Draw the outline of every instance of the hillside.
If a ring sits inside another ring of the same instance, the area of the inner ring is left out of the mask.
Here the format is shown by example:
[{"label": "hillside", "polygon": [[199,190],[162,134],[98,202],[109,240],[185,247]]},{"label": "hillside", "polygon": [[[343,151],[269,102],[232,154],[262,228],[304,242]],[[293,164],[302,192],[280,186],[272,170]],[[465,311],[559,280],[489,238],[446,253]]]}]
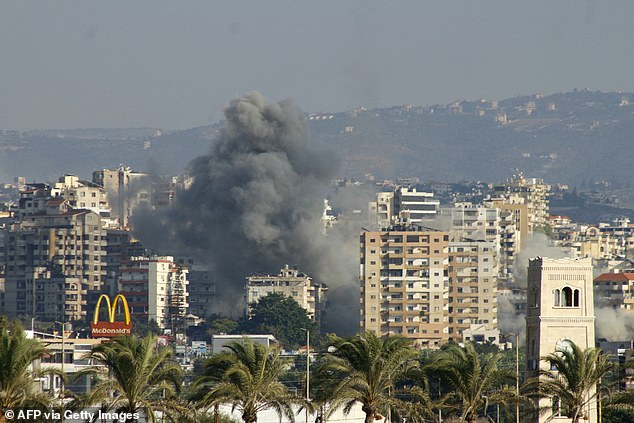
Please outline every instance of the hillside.
[{"label": "hillside", "polygon": [[[326,114],[306,114],[312,141],[334,150],[342,159],[341,176],[360,177],[369,172],[378,178],[411,177],[448,181],[471,180],[501,181],[507,178],[516,169],[522,169],[527,175],[543,177],[548,181],[563,182],[582,187],[591,185],[595,181],[607,181],[614,188],[629,186],[634,132],[634,93],[583,91],[567,93],[525,96],[499,101],[459,101],[445,105],[421,106],[404,106]],[[20,174],[30,179],[49,179],[67,171],[89,178],[92,170],[124,163],[137,169],[180,174],[192,158],[208,150],[220,124],[183,131],[165,131],[160,133],[153,129],[112,130],[108,129],[44,131],[0,131],[0,181]]]}]

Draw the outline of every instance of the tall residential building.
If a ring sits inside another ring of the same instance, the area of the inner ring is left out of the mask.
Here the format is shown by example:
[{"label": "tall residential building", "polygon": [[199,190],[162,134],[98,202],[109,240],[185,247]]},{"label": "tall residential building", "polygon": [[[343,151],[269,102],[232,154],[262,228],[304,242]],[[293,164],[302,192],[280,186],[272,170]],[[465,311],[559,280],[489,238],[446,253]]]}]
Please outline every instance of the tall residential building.
[{"label": "tall residential building", "polygon": [[128,167],[121,166],[117,169],[111,170],[106,169],[93,172],[93,182],[99,186],[103,187],[108,194],[110,202],[112,206],[111,216],[117,219],[120,227],[125,228],[129,226],[129,220],[135,208],[144,205],[149,206],[151,203],[151,189],[148,179],[148,174],[133,171]]},{"label": "tall residential building", "polygon": [[361,331],[371,331],[381,336],[395,334],[401,335],[413,340],[418,347],[438,348],[448,340],[448,304],[449,284],[447,270],[449,233],[411,225],[407,225],[383,231],[366,231],[360,235],[360,303],[361,307],[360,324]]},{"label": "tall residential building", "polygon": [[452,226],[451,224],[452,239],[457,241],[462,239],[481,240],[489,241],[493,243],[497,253],[500,243],[500,213],[498,209],[494,207],[487,207],[476,205],[469,203],[456,203],[451,211]]},{"label": "tall residential building", "polygon": [[131,257],[129,261],[122,266],[119,284],[119,292],[127,298],[131,315],[146,321],[154,320],[162,328],[182,327],[185,318],[189,312],[188,269],[174,262],[173,256],[155,257]]},{"label": "tall residential building", "polygon": [[432,192],[419,192],[416,188],[408,187],[400,187],[395,191],[394,202],[394,208],[401,220],[410,222],[416,224],[428,219],[435,217],[438,213],[440,205],[440,201],[434,198]]},{"label": "tall residential building", "polygon": [[[61,284],[69,289],[64,299],[60,299],[65,305],[64,318],[69,320],[81,318],[86,315],[85,305],[90,303],[90,294],[102,291],[105,274],[104,260],[106,239],[106,234],[100,215],[90,210],[71,208],[69,201],[59,197],[45,196],[46,187],[31,188],[22,193],[17,211],[18,220],[8,225],[4,236],[5,288],[5,299],[3,312],[12,318],[21,317],[44,318],[35,306],[45,293],[55,289],[48,286],[40,286],[44,283]],[[68,303],[76,294],[79,298],[72,305]],[[60,278],[67,278],[63,284]]]},{"label": "tall residential building", "polygon": [[500,221],[499,225],[500,239],[499,262],[499,277],[501,283],[511,284],[514,282],[513,271],[515,263],[515,258],[522,248],[522,243],[528,239],[529,227],[528,207],[523,198],[512,195],[509,196],[489,199],[484,203],[489,207],[496,207],[499,211]]},{"label": "tall residential building", "polygon": [[191,264],[189,274],[189,293],[190,313],[196,316],[204,318],[210,316],[214,311],[214,302],[216,298],[216,286],[212,278],[212,274],[206,266]]},{"label": "tall residential building", "polygon": [[[498,326],[497,289],[497,267],[496,244],[488,241],[463,241],[461,242],[449,242],[448,247],[448,264],[449,286],[448,311],[449,341],[463,342],[465,331],[470,331],[472,336],[477,329],[488,334],[497,332]],[[493,337],[497,343],[498,335]],[[487,335],[486,340],[491,337]]]},{"label": "tall residential building", "polygon": [[286,265],[280,271],[278,275],[251,275],[246,278],[246,295],[247,313],[249,313],[249,306],[270,293],[277,293],[294,299],[300,306],[306,310],[308,316],[313,320],[319,324],[321,320],[321,314],[325,305],[327,287],[323,284],[317,283],[309,276],[301,272],[296,268]]},{"label": "tall residential building", "polygon": [[549,196],[551,187],[539,178],[526,178],[521,173],[513,176],[509,183],[496,186],[494,188],[498,197],[508,198],[517,197],[522,198],[527,207],[528,225],[528,230],[531,234],[537,228],[545,226],[547,224]]},{"label": "tall residential building", "polygon": [[392,192],[379,192],[376,197],[376,201],[369,203],[369,213],[374,225],[376,229],[386,229],[393,225],[404,223],[419,224],[426,220],[432,219],[438,214],[440,206],[440,201],[435,199],[432,192],[419,192],[416,188],[410,187],[396,187]]},{"label": "tall residential building", "polygon": [[[595,340],[592,263],[591,259],[552,259],[538,257],[529,261],[528,274],[528,303],[526,319],[527,366],[530,376],[537,376],[540,370],[551,370],[547,362],[540,359],[546,355],[571,348],[571,342],[583,350],[595,346]],[[572,422],[572,418],[564,416],[561,401],[551,398],[542,398],[537,401],[540,408],[551,412],[539,414],[538,423],[555,420],[559,422]],[[587,422],[597,423],[597,403],[593,386],[589,392],[584,412]]]}]

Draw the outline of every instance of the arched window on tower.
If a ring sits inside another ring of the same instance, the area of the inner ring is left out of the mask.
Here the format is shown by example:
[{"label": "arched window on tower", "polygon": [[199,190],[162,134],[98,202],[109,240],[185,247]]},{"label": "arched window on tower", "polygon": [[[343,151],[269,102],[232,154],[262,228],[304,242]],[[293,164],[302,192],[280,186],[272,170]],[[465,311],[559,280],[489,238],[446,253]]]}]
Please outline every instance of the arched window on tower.
[{"label": "arched window on tower", "polygon": [[558,307],[560,304],[561,293],[559,289],[556,289],[554,292],[554,306]]},{"label": "arched window on tower", "polygon": [[573,293],[573,306],[575,307],[579,307],[579,303],[580,291],[577,289],[575,289]]},{"label": "arched window on tower", "polygon": [[567,307],[572,307],[573,305],[573,293],[571,288],[570,287],[566,287],[562,289],[563,298],[563,302],[562,306]]}]

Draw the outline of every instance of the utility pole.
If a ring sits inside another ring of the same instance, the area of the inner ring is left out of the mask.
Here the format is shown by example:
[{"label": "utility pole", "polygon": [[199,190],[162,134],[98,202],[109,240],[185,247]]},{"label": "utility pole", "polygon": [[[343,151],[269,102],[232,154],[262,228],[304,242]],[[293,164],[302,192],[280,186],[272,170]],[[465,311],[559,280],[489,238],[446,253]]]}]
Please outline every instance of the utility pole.
[{"label": "utility pole", "polygon": [[55,323],[59,323],[61,326],[61,372],[60,389],[61,411],[61,423],[64,423],[64,417],[65,409],[64,398],[65,382],[64,384],[65,372],[64,374],[65,368],[64,364],[65,362],[65,318],[60,322],[56,321]]},{"label": "utility pole", "polygon": [[519,388],[519,341],[518,343],[519,338],[519,334],[515,332],[516,350],[516,423],[520,423],[519,404],[520,399],[519,396],[520,393]]}]

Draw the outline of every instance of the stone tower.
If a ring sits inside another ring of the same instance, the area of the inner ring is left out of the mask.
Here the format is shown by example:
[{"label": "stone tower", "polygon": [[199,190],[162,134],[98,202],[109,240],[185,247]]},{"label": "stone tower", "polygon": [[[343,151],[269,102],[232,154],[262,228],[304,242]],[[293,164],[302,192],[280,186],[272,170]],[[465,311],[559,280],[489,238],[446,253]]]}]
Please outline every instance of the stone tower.
[{"label": "stone tower", "polygon": [[[595,346],[595,340],[592,262],[590,258],[584,259],[552,259],[539,257],[529,260],[527,291],[526,337],[527,347],[527,368],[529,376],[535,376],[540,368],[548,371],[548,364],[544,361],[539,361],[541,357],[565,348],[571,341],[582,349]],[[589,423],[597,423],[597,405],[595,400],[590,402],[585,413]],[[540,406],[551,406],[553,401],[549,399],[541,399]],[[551,414],[540,414],[539,423],[547,421]],[[556,417],[555,421],[563,423],[572,421],[564,417]]]}]

